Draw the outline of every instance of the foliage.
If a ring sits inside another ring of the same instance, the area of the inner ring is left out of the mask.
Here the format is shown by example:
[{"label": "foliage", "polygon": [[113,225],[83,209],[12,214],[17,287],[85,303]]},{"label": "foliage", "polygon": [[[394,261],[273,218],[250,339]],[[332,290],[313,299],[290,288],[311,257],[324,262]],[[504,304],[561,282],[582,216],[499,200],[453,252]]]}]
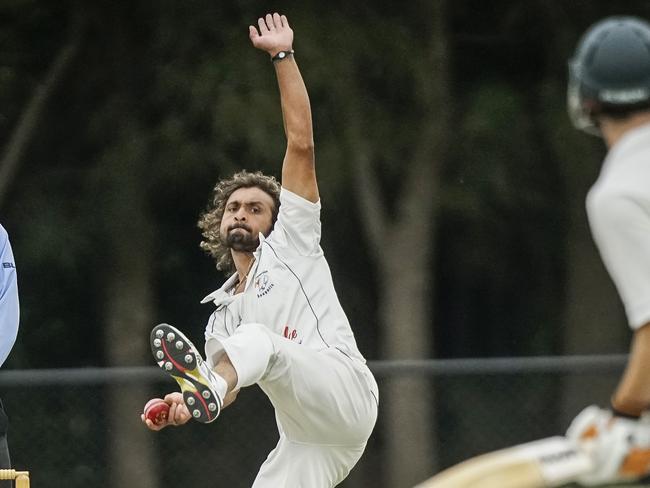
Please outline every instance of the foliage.
[{"label": "foliage", "polygon": [[[105,246],[107,234],[129,228],[121,215],[129,210],[116,208],[108,178],[142,180],[148,213],[158,231],[155,241],[157,315],[200,330],[208,311],[195,303],[221,280],[196,245],[200,237],[194,223],[216,178],[243,165],[277,173],[283,153],[282,125],[272,71],[265,56],[249,47],[245,26],[267,7],[255,1],[225,6],[201,0],[181,5],[175,2],[136,2],[127,6],[110,2],[43,2],[23,0],[3,3],[0,30],[0,141],[6,142],[21,110],[69,32],[75,14],[85,18],[83,49],[40,124],[1,217],[12,235],[20,268],[23,323],[20,343],[9,364],[14,367],[103,363],[102,346],[94,329],[101,327],[105,269],[111,265]],[[561,316],[567,218],[565,204],[571,191],[562,161],[573,159],[589,168],[591,159],[571,157],[582,152],[586,139],[572,132],[563,113],[563,58],[550,66],[546,52],[549,27],[533,14],[536,7],[522,10],[518,2],[501,2],[494,16],[476,2],[454,2],[451,10],[453,114],[456,127],[443,177],[441,239],[436,261],[442,263],[437,303],[442,323],[449,323],[439,347],[446,354],[525,354],[557,351],[559,340],[554,334]],[[362,242],[350,249],[348,243],[359,242],[359,216],[351,197],[349,159],[339,143],[346,129],[340,92],[353,81],[360,87],[358,105],[370,123],[363,128],[378,157],[387,202],[399,186],[404,157],[426,108],[417,102],[421,95],[406,72],[424,54],[420,30],[428,24],[423,4],[396,5],[299,3],[286,5],[296,31],[298,58],[311,91],[326,227],[348,239],[323,238],[344,301],[354,317],[372,317],[376,292],[373,267]],[[586,24],[615,7],[566,6],[560,2],[550,5],[567,18],[563,35],[574,40]],[[375,330],[356,331],[373,356]],[[492,330],[536,332],[509,341]],[[64,334],[70,339],[64,347],[51,350],[49,341]],[[635,13],[644,13],[643,1],[618,5]],[[576,182],[583,190],[593,171]],[[140,160],[135,170],[119,162]],[[566,141],[550,150],[545,141]],[[466,331],[453,338],[450,331]],[[459,303],[466,311],[457,316]]]}]

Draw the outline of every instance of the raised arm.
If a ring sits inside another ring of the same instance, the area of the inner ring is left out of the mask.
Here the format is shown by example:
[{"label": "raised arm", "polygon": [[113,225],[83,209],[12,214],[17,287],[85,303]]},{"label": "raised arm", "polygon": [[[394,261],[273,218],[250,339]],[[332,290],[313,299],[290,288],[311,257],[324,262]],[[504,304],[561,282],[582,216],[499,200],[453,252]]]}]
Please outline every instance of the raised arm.
[{"label": "raised arm", "polygon": [[312,202],[318,201],[319,197],[315,169],[313,132],[309,97],[301,75],[293,55],[289,54],[280,59],[275,58],[278,53],[292,52],[293,34],[286,16],[275,13],[258,19],[258,29],[253,26],[249,27],[250,39],[255,47],[268,53],[273,60],[280,92],[282,112],[287,143],[287,147],[282,169],[282,187]]}]

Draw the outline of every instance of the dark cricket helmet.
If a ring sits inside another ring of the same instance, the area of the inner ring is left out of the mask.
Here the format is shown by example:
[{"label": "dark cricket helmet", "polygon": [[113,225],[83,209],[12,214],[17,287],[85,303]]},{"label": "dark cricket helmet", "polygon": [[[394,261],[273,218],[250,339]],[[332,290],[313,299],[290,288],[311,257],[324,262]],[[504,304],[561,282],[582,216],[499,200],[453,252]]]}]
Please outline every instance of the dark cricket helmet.
[{"label": "dark cricket helmet", "polygon": [[650,108],[650,24],[638,18],[626,16],[608,17],[598,22],[588,29],[579,42],[574,56],[569,62],[568,105],[569,114],[575,127],[591,134],[600,135],[597,118],[601,114],[622,116],[631,112]]}]

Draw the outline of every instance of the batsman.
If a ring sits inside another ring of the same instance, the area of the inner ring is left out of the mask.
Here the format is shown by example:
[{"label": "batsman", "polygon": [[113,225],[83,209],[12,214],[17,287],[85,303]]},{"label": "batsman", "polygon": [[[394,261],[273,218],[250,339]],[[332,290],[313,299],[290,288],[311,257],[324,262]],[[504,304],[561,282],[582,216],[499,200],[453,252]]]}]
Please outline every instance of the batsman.
[{"label": "batsman", "polygon": [[182,391],[168,394],[164,399],[170,406],[168,418],[157,425],[143,416],[143,421],[152,430],[187,423],[191,418],[204,424],[216,420],[221,410],[235,401],[239,389],[256,384],[265,392],[275,409],[279,441],[260,468],[253,488],[301,487],[328,488],[340,484],[361,457],[377,419],[378,387],[357,345],[348,320],[338,300],[327,261],[320,246],[321,229],[320,214],[321,206],[316,176],[312,122],[308,94],[294,56],[293,33],[286,16],[273,13],[259,19],[257,27],[249,26],[249,36],[254,47],[267,53],[277,76],[287,144],[281,172],[281,184],[274,178],[258,172],[241,171],[217,184],[207,209],[198,222],[204,237],[201,246],[217,261],[217,268],[230,275],[223,286],[202,300],[216,304],[205,330],[205,359],[181,331],[167,324],[159,324],[151,332],[151,348],[157,363],[177,381]]},{"label": "batsman", "polygon": [[628,322],[634,333],[628,364],[606,410],[591,405],[574,420],[567,433],[568,437],[578,440],[592,456],[596,470],[580,478],[582,484],[590,486],[644,478],[650,474],[650,329],[650,24],[641,19],[632,17],[610,17],[595,24],[583,36],[570,63],[568,98],[570,115],[576,128],[602,137],[608,149],[599,177],[587,196],[587,211],[593,237],[625,307]]}]

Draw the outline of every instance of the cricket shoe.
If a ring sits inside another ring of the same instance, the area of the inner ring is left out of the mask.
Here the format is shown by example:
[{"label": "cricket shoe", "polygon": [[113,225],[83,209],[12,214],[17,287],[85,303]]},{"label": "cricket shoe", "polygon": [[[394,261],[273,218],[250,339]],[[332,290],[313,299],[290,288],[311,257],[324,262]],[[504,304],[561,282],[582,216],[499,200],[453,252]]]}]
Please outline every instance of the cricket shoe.
[{"label": "cricket shoe", "polygon": [[171,325],[165,324],[160,324],[153,328],[150,337],[151,350],[159,366],[174,378],[181,388],[185,404],[196,421],[203,423],[209,423],[215,420],[219,414],[222,406],[222,400],[217,393],[215,375],[204,361],[196,348],[187,337]]}]

